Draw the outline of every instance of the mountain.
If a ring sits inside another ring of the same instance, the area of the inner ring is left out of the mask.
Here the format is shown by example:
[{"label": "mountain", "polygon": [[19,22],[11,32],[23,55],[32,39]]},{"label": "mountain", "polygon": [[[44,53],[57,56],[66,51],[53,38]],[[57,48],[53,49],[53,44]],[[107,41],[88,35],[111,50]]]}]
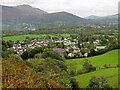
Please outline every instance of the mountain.
[{"label": "mountain", "polygon": [[99,17],[100,16],[91,15],[87,17],[84,18],[87,19],[98,19]]},{"label": "mountain", "polygon": [[51,24],[49,23],[58,24],[74,24],[72,25],[76,24],[74,25],[79,24],[89,24],[90,22],[90,21],[85,19],[72,14],[67,12],[58,12],[54,13],[50,13],[43,16],[42,19],[44,23],[48,23]]},{"label": "mountain", "polygon": [[34,8],[28,5],[21,5],[19,6],[12,6],[14,7],[8,6],[2,6],[2,15],[3,21],[5,18],[5,20],[9,19],[9,20],[13,19],[24,18],[22,17],[32,16],[46,14],[48,13],[44,11],[36,8]]},{"label": "mountain", "polygon": [[29,5],[21,5],[14,7],[20,10],[25,11],[23,12],[29,15],[33,15],[31,16],[36,15],[46,14],[48,13],[44,11],[37,8],[34,8]]},{"label": "mountain", "polygon": [[24,16],[24,12],[16,8],[7,6],[2,6],[2,14],[1,13],[0,15],[2,15],[2,17],[3,21],[5,18],[5,20],[9,19],[18,18]]},{"label": "mountain", "polygon": [[34,8],[28,5],[22,5],[18,6],[12,6],[14,7],[6,6],[2,6],[2,9],[3,13],[2,11],[3,19],[3,24],[11,25],[15,25],[19,24],[19,25],[24,23],[29,24],[33,24],[31,25],[36,24],[34,25],[43,24],[61,24],[74,25],[78,24],[77,25],[83,24],[82,25],[93,23],[91,20],[88,20],[77,16],[67,12],[63,12],[49,13],[46,12],[37,8]]},{"label": "mountain", "polygon": [[110,16],[102,17],[94,16],[94,15],[84,18],[82,18],[73,14],[66,12],[60,12],[52,13],[48,13],[45,11],[41,10],[37,8],[32,7],[28,5],[20,5],[18,6],[2,6],[2,21],[3,25],[9,25],[7,26],[11,25],[13,28],[13,26],[17,27],[17,25],[22,26],[24,24],[32,25],[47,24],[60,25],[60,24],[64,25],[62,24],[69,25],[83,25],[100,24],[116,24],[117,22],[116,14],[115,16]]},{"label": "mountain", "polygon": [[97,18],[96,20],[95,18],[95,21],[100,23],[101,24],[111,24],[109,25],[113,24],[111,25],[116,24],[118,24],[118,14],[114,14],[116,15],[111,15]]}]

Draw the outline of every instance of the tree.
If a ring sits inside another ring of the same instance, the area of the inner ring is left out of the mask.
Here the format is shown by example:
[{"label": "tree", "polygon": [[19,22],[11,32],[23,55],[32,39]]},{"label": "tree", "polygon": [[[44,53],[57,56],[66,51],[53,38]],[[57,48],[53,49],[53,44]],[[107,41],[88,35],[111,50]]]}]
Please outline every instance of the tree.
[{"label": "tree", "polygon": [[11,55],[12,53],[10,50],[6,50],[2,52],[2,58],[10,57],[8,56]]},{"label": "tree", "polygon": [[28,51],[28,57],[30,58],[34,58],[35,54],[40,53],[40,52],[39,48],[35,48]]},{"label": "tree", "polygon": [[9,40],[11,41],[7,41],[7,44],[9,48],[13,46],[13,41]]},{"label": "tree", "polygon": [[44,79],[45,77],[47,80],[51,79],[52,80],[53,79],[60,83],[64,86],[68,88],[71,88],[71,83],[70,82],[71,80],[68,73],[67,72],[67,67],[63,61],[56,60],[51,58],[46,58],[43,62],[38,65],[37,68],[35,65],[35,71],[38,72],[42,73]]},{"label": "tree", "polygon": [[23,54],[21,56],[22,59],[24,60],[29,58],[28,55],[28,51],[27,51],[23,52]]},{"label": "tree", "polygon": [[77,80],[72,78],[71,80],[72,88],[74,90],[80,90],[80,88],[77,81],[75,81]]},{"label": "tree", "polygon": [[42,57],[45,58],[50,58],[58,60],[63,60],[63,58],[59,55],[60,54],[56,52],[51,49],[48,48],[44,50],[42,54]]},{"label": "tree", "polygon": [[96,77],[94,76],[90,79],[89,84],[87,87],[87,88],[91,89],[104,90],[110,89],[111,90],[112,89],[110,85],[108,83],[105,77],[101,76],[103,77]]},{"label": "tree", "polygon": [[87,73],[88,72],[95,71],[97,69],[86,59],[84,60],[82,66],[83,64],[83,70]]}]

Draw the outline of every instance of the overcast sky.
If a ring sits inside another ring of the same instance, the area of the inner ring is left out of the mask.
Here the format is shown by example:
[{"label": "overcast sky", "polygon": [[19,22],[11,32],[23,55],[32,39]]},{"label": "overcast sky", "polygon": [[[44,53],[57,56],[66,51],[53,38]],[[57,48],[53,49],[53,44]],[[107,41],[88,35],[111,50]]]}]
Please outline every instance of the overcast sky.
[{"label": "overcast sky", "polygon": [[32,6],[43,10],[51,13],[53,12],[66,11],[79,16],[81,17],[85,17],[90,15],[105,16],[115,14],[119,13],[118,12],[118,4],[119,0],[2,0],[0,3],[2,5],[15,6],[17,5],[28,4]]}]

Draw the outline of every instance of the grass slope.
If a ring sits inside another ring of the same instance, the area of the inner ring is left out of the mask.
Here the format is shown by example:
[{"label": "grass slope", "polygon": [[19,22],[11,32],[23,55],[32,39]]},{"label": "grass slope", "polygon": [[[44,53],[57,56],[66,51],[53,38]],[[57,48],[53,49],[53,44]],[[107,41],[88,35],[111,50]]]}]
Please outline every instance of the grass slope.
[{"label": "grass slope", "polygon": [[[118,50],[113,50],[106,53],[98,56],[90,57],[87,58],[91,63],[92,64],[96,67],[99,68],[104,68],[102,67],[106,64],[111,64],[109,65],[113,66],[118,64],[118,52],[120,49]],[[76,70],[78,70],[82,68],[82,62],[86,59],[84,58],[80,58],[76,59],[66,60],[66,66],[67,64],[68,68],[71,68],[71,66],[76,68]]]},{"label": "grass slope", "polygon": [[16,40],[22,41],[26,39],[26,37],[33,38],[44,38],[48,36],[54,37],[58,37],[58,38],[62,36],[65,37],[69,37],[71,35],[69,34],[26,34],[28,35],[23,35],[13,36],[9,36],[3,37],[3,40],[7,41],[11,40],[14,41],[18,41]]},{"label": "grass slope", "polygon": [[[87,59],[96,67],[97,67],[97,71],[92,72],[79,75],[73,77],[78,81],[80,87],[82,88],[86,88],[87,84],[88,86],[89,80],[90,80],[92,76],[97,76],[97,77],[101,76],[105,76],[106,77],[109,84],[114,88],[118,87],[118,68],[114,68],[102,69],[103,68],[105,64],[110,64],[111,66],[115,66],[119,63],[118,62],[119,57],[118,59],[119,54],[118,56],[118,51],[120,51],[120,49],[118,50],[113,50],[101,55],[92,57],[88,57]],[[76,71],[82,68],[82,62],[86,59],[84,58],[80,58],[76,59],[66,60],[66,65],[68,66],[68,70],[73,69],[77,70]]]},{"label": "grass slope", "polygon": [[90,78],[94,76],[98,77],[102,76],[106,77],[107,80],[109,84],[110,85],[114,88],[117,88],[118,86],[118,68],[111,68],[107,69],[103,69],[96,71],[84,74],[73,77],[78,81],[80,87],[83,88],[87,88],[85,87],[89,84],[89,80],[92,79]]}]

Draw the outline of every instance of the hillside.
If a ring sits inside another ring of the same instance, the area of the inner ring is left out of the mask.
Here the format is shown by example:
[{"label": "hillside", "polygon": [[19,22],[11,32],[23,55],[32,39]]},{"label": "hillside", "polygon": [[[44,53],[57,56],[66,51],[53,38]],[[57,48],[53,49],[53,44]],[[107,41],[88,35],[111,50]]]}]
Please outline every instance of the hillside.
[{"label": "hillside", "polygon": [[48,78],[50,79],[45,79],[45,77],[39,73],[38,73],[33,70],[34,69],[25,64],[25,62],[18,56],[12,56],[6,59],[3,59],[2,64],[2,88],[39,88],[37,89],[46,88],[44,89],[51,88],[64,88],[64,86],[56,81],[57,80],[52,79]]},{"label": "hillside", "polygon": [[118,88],[118,68],[112,68],[108,69],[105,69],[92,72],[80,75],[74,77],[78,82],[80,87],[83,88],[85,88],[89,83],[89,79],[90,81],[91,77],[96,76],[98,77],[103,76],[106,78],[107,78],[109,84],[114,88]]},{"label": "hillside", "polygon": [[118,14],[114,14],[116,15],[110,15],[102,17],[92,15],[85,18],[88,19],[89,19],[99,23],[100,24],[109,24],[107,25],[117,24],[118,22]]},{"label": "hillside", "polygon": [[91,16],[84,18],[82,18],[80,17],[67,12],[61,12],[51,13],[47,13],[47,12],[31,6],[27,5],[21,5],[17,6],[2,6],[2,11],[3,21],[3,25],[22,25],[23,23],[35,25],[44,24],[50,24],[54,25],[58,24],[59,26],[59,24],[76,25],[82,25],[103,24],[117,24],[117,18],[116,16],[118,15],[113,15],[104,17],[100,17],[91,15]]},{"label": "hillside", "polygon": [[[78,74],[77,72],[81,70],[82,68],[82,64],[85,59],[85,58],[74,59],[68,60],[66,62],[67,67],[68,65],[68,70],[70,73],[72,69],[73,70],[77,73],[72,77],[74,78],[78,81],[79,85],[79,87],[84,88],[86,88],[87,84],[88,85],[91,78],[91,77],[95,76],[98,77],[102,76],[106,78],[108,82],[108,84],[112,86],[114,88],[118,88],[118,68],[116,67],[118,64],[118,51],[120,51],[120,50],[113,50],[111,51],[110,51],[104,54],[98,56],[90,57],[87,58],[90,62],[92,65],[96,67],[96,71],[85,73],[82,74]],[[110,68],[105,68],[104,66],[105,64],[110,66]]]},{"label": "hillside", "polygon": [[96,19],[101,18],[99,16],[91,15],[84,18],[87,19]]},{"label": "hillside", "polygon": [[76,25],[83,24],[85,25],[86,24],[93,23],[91,21],[87,20],[72,14],[67,12],[57,12],[55,13],[50,13],[43,16],[39,18],[41,23],[52,24],[65,24],[70,25],[68,24],[72,25]]},{"label": "hillside", "polygon": [[[3,73],[2,71],[3,77],[2,75],[3,83],[3,88],[7,87],[12,88],[21,88],[19,87],[29,88],[33,87],[34,88],[42,88],[42,86],[40,84],[42,79],[41,77],[43,76],[41,76],[34,71],[26,65],[25,65],[23,61],[20,60],[18,61],[12,58],[10,58],[6,60],[3,60],[2,67],[3,71],[2,69]],[[37,80],[41,81],[37,83],[36,82]],[[37,79],[34,79],[35,78]],[[35,80],[32,80],[33,79]]]},{"label": "hillside", "polygon": [[43,14],[47,14],[48,13],[44,11],[37,8],[34,8],[28,5],[20,5],[18,6],[1,6],[2,8],[2,16],[3,20],[10,20],[17,19],[25,17],[38,15],[38,16]]},{"label": "hillside", "polygon": [[63,24],[72,25],[76,25],[83,24],[81,25],[89,24],[93,24],[94,22],[90,20],[87,20],[83,18],[77,16],[67,12],[63,12],[49,13],[46,12],[37,8],[32,7],[28,5],[22,5],[18,6],[2,6],[3,23],[3,24],[12,25],[18,25],[23,24],[23,23],[36,25],[41,24]]},{"label": "hillside", "polygon": [[32,15],[30,16],[38,15],[47,14],[47,12],[39,9],[37,8],[35,8],[29,5],[21,5],[13,7],[23,11],[26,15]]},{"label": "hillside", "polygon": [[[23,11],[13,7],[6,6],[2,6],[2,14],[0,14],[1,15],[2,15],[3,22],[5,20],[15,19],[13,18],[19,18],[24,16],[24,12]],[[1,6],[0,5],[0,7],[1,7]]]}]

